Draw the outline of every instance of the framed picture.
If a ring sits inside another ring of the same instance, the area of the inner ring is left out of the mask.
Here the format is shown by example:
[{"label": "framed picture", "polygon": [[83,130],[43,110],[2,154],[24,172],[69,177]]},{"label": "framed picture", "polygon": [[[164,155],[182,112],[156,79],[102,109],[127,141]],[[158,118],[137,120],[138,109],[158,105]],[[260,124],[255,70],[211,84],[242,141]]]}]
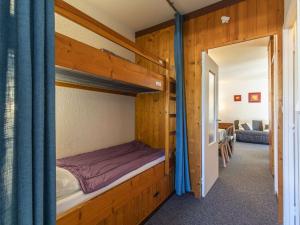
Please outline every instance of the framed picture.
[{"label": "framed picture", "polygon": [[240,95],[234,95],[234,100],[235,102],[239,102],[242,101],[242,96]]},{"label": "framed picture", "polygon": [[261,92],[254,92],[252,93],[248,93],[248,102],[251,103],[260,103],[261,101]]}]

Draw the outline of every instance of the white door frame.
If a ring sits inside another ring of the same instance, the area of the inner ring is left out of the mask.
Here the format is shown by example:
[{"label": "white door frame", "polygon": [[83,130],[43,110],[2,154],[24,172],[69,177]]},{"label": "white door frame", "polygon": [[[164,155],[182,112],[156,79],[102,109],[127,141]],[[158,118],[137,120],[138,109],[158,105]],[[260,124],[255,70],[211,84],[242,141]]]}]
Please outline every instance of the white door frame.
[{"label": "white door frame", "polygon": [[[300,48],[299,36],[296,31],[296,38],[295,36],[293,27],[299,16],[299,0],[292,0],[286,11],[284,28],[283,33],[283,113],[283,181],[284,187],[283,187],[284,221],[284,225],[299,225],[299,205],[300,201],[299,196],[299,161],[300,163],[299,145],[300,104],[298,96],[299,96],[299,77],[299,72],[298,68],[299,62],[298,51],[296,50]],[[297,32],[299,28],[295,27]],[[294,55],[294,49],[295,51],[295,58]],[[295,70],[295,76],[294,73],[294,68]]]},{"label": "white door frame", "polygon": [[[202,189],[202,196],[204,198],[214,184],[219,176],[218,146],[218,66],[209,56],[207,52],[203,51],[202,53],[202,175],[201,180],[202,186],[201,191]],[[208,89],[209,82],[207,74],[211,72],[214,74],[215,82],[214,92],[215,100],[214,104],[215,104],[214,110],[215,126],[215,140],[211,143],[209,143],[208,132],[208,103],[207,99],[209,90]],[[211,170],[207,170],[207,166],[209,166]]]},{"label": "white door frame", "polygon": [[278,107],[278,103],[279,105],[278,98],[278,39],[277,35],[274,35],[274,55],[272,60],[274,65],[274,74],[273,93],[274,97],[273,101],[273,109],[274,113],[273,124],[273,135],[274,161],[274,191],[276,196],[278,196],[278,114],[279,116]]}]

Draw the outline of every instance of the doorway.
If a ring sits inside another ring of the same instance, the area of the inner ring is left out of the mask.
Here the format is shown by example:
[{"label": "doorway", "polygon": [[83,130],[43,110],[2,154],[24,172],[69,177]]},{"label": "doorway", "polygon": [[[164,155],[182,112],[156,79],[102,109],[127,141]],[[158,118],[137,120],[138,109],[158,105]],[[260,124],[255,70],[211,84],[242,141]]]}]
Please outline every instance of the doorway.
[{"label": "doorway", "polygon": [[[265,200],[272,204],[274,211],[269,213],[274,217],[277,211],[276,204],[276,196],[278,193],[278,161],[277,142],[278,131],[274,128],[278,126],[272,122],[278,118],[278,102],[276,90],[278,89],[276,76],[278,68],[276,65],[276,38],[272,37],[266,37],[258,39],[208,50],[208,54],[219,67],[218,106],[218,118],[219,125],[216,131],[220,137],[220,130],[225,130],[225,138],[229,137],[226,133],[227,128],[233,126],[235,130],[232,142],[234,146],[228,145],[232,148],[232,152],[228,152],[229,157],[225,159],[227,165],[223,164],[223,160],[219,160],[219,179],[216,181],[218,186],[219,180],[224,181],[225,177],[229,180],[230,172],[233,168],[242,171],[245,174],[235,178],[247,182],[250,180],[257,182],[257,186],[253,185],[249,182],[247,188],[252,185],[253,190],[248,189],[249,193],[253,191],[253,196],[263,194],[268,186],[269,197]],[[206,158],[204,153],[210,149],[202,142],[202,159],[202,174],[206,174],[205,171],[211,164]],[[207,186],[208,179],[202,175],[203,189]],[[202,140],[206,140],[204,136],[210,134],[203,129],[202,132],[203,136]],[[210,191],[206,189],[201,197],[205,197]],[[239,174],[234,171],[231,176],[239,176]],[[204,104],[205,95],[202,91],[202,100]],[[215,191],[216,187],[210,185],[211,190]],[[246,174],[252,178],[244,180]],[[202,79],[207,68],[203,67],[203,74]],[[263,186],[260,194],[258,186]],[[206,124],[203,116],[202,124]],[[220,151],[220,159],[223,157]],[[201,58],[205,61],[205,56]],[[209,108],[207,104],[204,108]],[[246,166],[250,170],[245,170]],[[269,182],[264,184],[265,181]]]}]

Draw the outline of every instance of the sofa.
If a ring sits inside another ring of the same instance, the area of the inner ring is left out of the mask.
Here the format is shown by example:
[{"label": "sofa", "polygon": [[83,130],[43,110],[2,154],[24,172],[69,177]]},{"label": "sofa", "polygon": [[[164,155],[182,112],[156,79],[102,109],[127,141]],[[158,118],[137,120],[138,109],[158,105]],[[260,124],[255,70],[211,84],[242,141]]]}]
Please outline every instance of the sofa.
[{"label": "sofa", "polygon": [[[257,120],[253,120],[252,123],[252,128],[246,126],[243,126],[244,124],[235,131],[236,135],[236,141],[241,142],[253,143],[258,144],[264,144],[268,145],[269,143],[269,131],[264,129],[263,126],[264,128],[262,121]],[[236,125],[237,124],[237,120],[233,123]]]},{"label": "sofa", "polygon": [[239,142],[243,142],[260,144],[264,144],[268,145],[269,143],[269,133],[268,131],[264,131],[246,130],[236,130],[236,140]]}]

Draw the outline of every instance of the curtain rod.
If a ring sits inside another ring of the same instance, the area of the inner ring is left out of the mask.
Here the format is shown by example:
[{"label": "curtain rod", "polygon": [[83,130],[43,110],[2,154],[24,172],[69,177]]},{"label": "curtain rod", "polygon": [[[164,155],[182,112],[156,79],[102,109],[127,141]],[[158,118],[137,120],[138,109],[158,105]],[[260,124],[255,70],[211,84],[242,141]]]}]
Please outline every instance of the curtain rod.
[{"label": "curtain rod", "polygon": [[177,13],[179,13],[179,12],[174,5],[174,2],[169,1],[171,0],[166,0],[170,7]]}]

